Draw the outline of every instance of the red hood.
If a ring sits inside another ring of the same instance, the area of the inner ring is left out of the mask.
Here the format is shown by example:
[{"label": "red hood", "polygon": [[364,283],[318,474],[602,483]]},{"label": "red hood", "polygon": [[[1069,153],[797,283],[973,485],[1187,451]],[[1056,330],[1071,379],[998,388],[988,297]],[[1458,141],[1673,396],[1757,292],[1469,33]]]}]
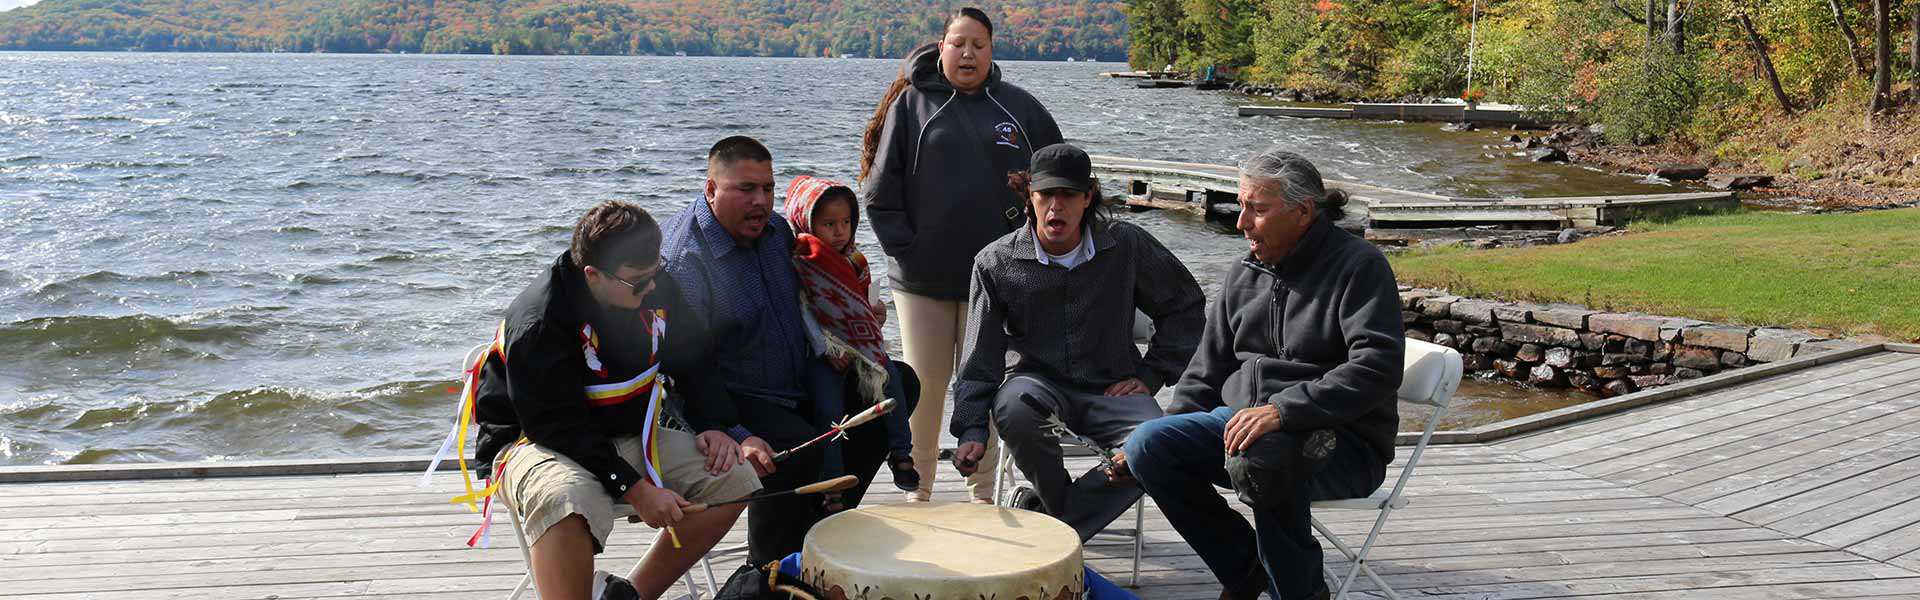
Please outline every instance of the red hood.
[{"label": "red hood", "polygon": [[[836,181],[808,176],[800,176],[793,179],[786,190],[784,208],[785,217],[796,233],[811,233],[811,217],[816,203],[829,189],[840,188],[846,190],[848,194],[852,194],[851,188]],[[858,205],[851,207],[852,228],[857,231],[859,219]]]}]

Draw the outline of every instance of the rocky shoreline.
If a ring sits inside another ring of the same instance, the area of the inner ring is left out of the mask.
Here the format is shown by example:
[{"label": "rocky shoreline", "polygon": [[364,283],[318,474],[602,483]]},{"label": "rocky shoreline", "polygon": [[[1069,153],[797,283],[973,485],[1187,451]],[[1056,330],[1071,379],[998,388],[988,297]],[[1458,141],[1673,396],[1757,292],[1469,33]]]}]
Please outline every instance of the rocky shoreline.
[{"label": "rocky shoreline", "polygon": [[1502,302],[1456,296],[1437,290],[1403,287],[1400,295],[1407,336],[1460,350],[1467,373],[1509,380],[1545,388],[1572,388],[1608,398],[1751,365],[1780,361],[1807,354],[1859,346],[1858,342],[1830,339],[1808,332],[1777,328],[1728,325],[1683,318],[1595,310],[1580,306]]},{"label": "rocky shoreline", "polygon": [[[1790,174],[1764,175],[1766,181],[1750,188],[1755,194],[1743,196],[1743,202],[1749,205],[1814,213],[1843,212],[1900,208],[1920,206],[1920,190],[1871,184],[1836,178],[1804,179]],[[1567,151],[1572,161],[1598,166],[1622,173],[1657,174],[1664,169],[1683,168],[1700,170],[1708,178],[1731,177],[1745,174],[1736,167],[1705,166],[1689,157],[1654,148],[1613,144],[1588,143],[1568,147]]]}]

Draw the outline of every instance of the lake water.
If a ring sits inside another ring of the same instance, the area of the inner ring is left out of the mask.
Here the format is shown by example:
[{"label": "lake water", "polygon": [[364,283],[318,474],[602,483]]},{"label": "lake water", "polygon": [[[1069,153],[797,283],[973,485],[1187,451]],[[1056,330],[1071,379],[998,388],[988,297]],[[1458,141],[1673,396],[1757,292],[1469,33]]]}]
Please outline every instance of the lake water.
[{"label": "lake water", "polygon": [[[698,198],[706,147],[727,134],[753,134],[773,148],[778,178],[809,174],[852,179],[861,126],[899,63],[888,60],[689,58],[0,53],[0,357],[0,464],[368,456],[430,453],[451,415],[453,382],[463,350],[487,339],[507,302],[566,246],[571,223],[584,208],[607,198],[631,199],[664,216]],[[1047,104],[1070,139],[1098,154],[1225,164],[1277,142],[1315,159],[1327,175],[1410,190],[1496,196],[1660,191],[1654,186],[1577,167],[1483,157],[1505,132],[1442,133],[1436,125],[1233,117],[1241,98],[1227,93],[1142,89],[1095,75],[1120,66],[1094,63],[1004,63],[1005,74]],[[1154,232],[1187,262],[1209,291],[1245,244],[1180,214],[1122,214]],[[1481,404],[1498,415],[1510,402],[1491,397]],[[864,230],[859,239],[876,258],[880,249]]]}]

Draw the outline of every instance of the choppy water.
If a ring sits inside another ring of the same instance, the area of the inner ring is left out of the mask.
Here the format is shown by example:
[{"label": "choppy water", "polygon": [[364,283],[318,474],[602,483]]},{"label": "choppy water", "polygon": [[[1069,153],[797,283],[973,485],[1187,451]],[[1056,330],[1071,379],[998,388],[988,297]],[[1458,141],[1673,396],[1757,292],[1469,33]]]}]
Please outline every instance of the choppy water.
[{"label": "choppy water", "polygon": [[[774,148],[778,177],[814,174],[851,179],[861,124],[898,63],[878,60],[0,53],[0,358],[0,464],[391,455],[427,452],[450,415],[452,380],[463,349],[486,338],[506,302],[566,245],[571,221],[587,206],[609,197],[634,200],[664,216],[697,197],[706,147],[726,134],[754,134]],[[1069,138],[1097,153],[1224,164],[1275,141],[1314,157],[1329,175],[1414,190],[1483,195],[1594,193],[1649,189],[1633,180],[1570,167],[1481,158],[1500,132],[1442,133],[1430,125],[1233,118],[1231,94],[1140,89],[1094,76],[1115,64],[1007,63],[1003,70],[1050,106]],[[1175,248],[1208,287],[1245,246],[1176,214],[1129,214]],[[860,238],[878,256],[869,232]]]}]

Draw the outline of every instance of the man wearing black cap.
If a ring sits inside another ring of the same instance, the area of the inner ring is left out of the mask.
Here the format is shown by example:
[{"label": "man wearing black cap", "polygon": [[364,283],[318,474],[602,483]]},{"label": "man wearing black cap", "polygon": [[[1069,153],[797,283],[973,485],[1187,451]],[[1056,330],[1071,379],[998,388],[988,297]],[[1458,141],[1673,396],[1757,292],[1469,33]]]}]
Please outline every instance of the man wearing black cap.
[{"label": "man wearing black cap", "polygon": [[[989,244],[975,257],[961,371],[953,386],[955,406],[950,429],[960,442],[953,461],[967,475],[984,455],[990,419],[1037,493],[1041,509],[1074,527],[1084,541],[1121,515],[1143,492],[1125,483],[1124,466],[1110,472],[1098,468],[1075,480],[1064,470],[1059,438],[1046,428],[1047,415],[1056,415],[1072,431],[1105,448],[1118,448],[1139,424],[1164,414],[1152,394],[1181,374],[1199,343],[1205,298],[1189,270],[1142,227],[1106,217],[1087,153],[1063,142],[1034,153],[1026,203],[1027,225]],[[1136,309],[1153,320],[1155,332],[1143,357],[1131,337]]]}]

